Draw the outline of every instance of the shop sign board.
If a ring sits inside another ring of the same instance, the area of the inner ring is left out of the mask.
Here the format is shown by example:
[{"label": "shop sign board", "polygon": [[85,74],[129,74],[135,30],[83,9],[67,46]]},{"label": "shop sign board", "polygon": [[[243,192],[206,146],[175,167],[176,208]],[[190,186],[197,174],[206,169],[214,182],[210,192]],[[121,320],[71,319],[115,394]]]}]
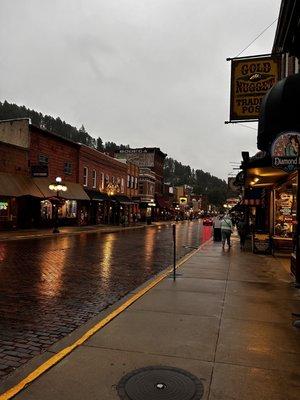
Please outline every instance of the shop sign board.
[{"label": "shop sign board", "polygon": [[234,177],[228,177],[228,188],[230,192],[240,192],[240,189],[236,183],[236,178]]},{"label": "shop sign board", "polygon": [[179,201],[181,205],[186,205],[187,203],[187,197],[181,197],[180,196]]},{"label": "shop sign board", "polygon": [[286,172],[292,172],[300,168],[300,133],[296,132],[286,132],[277,136],[272,145],[271,150],[272,163],[273,167],[284,170]]},{"label": "shop sign board", "polygon": [[32,165],[31,168],[31,173],[32,177],[48,177],[48,165]]},{"label": "shop sign board", "polygon": [[270,254],[271,252],[271,247],[270,236],[267,234],[265,234],[255,233],[252,238],[253,251],[254,253],[263,254]]},{"label": "shop sign board", "polygon": [[261,102],[266,93],[280,80],[280,58],[277,56],[252,56],[254,57],[238,58],[231,59],[231,91],[230,114],[230,121],[257,120],[259,116]]}]

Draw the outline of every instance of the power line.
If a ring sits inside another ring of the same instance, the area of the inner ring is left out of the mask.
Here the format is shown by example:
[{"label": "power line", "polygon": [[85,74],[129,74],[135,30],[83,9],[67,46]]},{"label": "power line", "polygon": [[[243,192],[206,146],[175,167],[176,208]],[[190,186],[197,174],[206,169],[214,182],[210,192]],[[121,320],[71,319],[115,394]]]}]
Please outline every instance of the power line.
[{"label": "power line", "polygon": [[246,50],[261,36],[278,20],[278,17],[269,25],[254,39],[237,55],[234,57],[236,58],[238,57]]}]

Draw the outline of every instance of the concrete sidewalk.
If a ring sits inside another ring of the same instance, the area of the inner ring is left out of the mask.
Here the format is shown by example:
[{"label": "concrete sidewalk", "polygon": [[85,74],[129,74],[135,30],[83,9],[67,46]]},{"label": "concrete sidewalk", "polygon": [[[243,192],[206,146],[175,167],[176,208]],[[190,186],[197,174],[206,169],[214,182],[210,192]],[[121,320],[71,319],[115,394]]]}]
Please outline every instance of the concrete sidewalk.
[{"label": "concrete sidewalk", "polygon": [[[300,330],[293,327],[292,312],[300,312],[300,291],[293,288],[289,275],[279,260],[272,257],[240,252],[236,240],[231,250],[223,252],[219,244],[208,244],[190,258],[178,271],[180,275],[175,282],[167,277],[88,340],[17,395],[14,399],[54,400],[81,400],[85,399],[118,400],[116,385],[123,376],[133,370],[144,367],[161,365],[181,368],[198,377],[204,385],[204,400],[298,400],[300,396]],[[57,352],[74,340],[71,336],[50,348],[49,354]]]},{"label": "concrete sidewalk", "polygon": [[53,234],[52,228],[42,229],[28,229],[8,231],[0,231],[0,241],[9,241],[29,239],[66,236],[77,235],[83,233],[110,233],[122,231],[126,230],[141,229],[146,227],[153,226],[169,225],[176,222],[174,221],[160,221],[158,222],[154,222],[150,225],[145,224],[141,223],[124,227],[123,226],[109,225],[97,225],[81,226],[59,227],[60,234]]}]

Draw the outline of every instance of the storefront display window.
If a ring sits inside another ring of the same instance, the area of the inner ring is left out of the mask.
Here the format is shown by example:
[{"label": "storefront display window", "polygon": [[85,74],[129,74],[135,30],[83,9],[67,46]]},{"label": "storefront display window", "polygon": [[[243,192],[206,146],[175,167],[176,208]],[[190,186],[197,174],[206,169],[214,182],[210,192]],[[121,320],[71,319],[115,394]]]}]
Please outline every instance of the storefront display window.
[{"label": "storefront display window", "polygon": [[58,215],[59,213],[59,218],[76,218],[77,214],[77,201],[75,200],[66,200],[60,207],[59,205]]},{"label": "storefront display window", "polygon": [[9,213],[8,201],[1,199],[0,200],[0,219],[8,219]]},{"label": "storefront display window", "polygon": [[42,220],[47,220],[52,219],[52,203],[48,200],[45,200],[41,201],[41,216]]},{"label": "storefront display window", "polygon": [[77,201],[75,200],[68,200],[65,202],[66,210],[66,218],[76,218],[77,214]]},{"label": "storefront display window", "polygon": [[296,221],[296,179],[294,178],[275,190],[275,212],[274,235],[283,238],[292,238]]}]

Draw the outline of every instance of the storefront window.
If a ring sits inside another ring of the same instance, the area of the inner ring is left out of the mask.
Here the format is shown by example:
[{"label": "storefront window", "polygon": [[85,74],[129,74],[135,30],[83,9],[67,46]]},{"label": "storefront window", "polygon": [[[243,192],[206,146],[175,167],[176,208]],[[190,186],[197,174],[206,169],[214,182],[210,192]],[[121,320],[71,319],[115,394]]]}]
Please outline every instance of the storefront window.
[{"label": "storefront window", "polygon": [[286,238],[292,238],[296,221],[296,178],[282,185],[279,189],[275,189],[275,215],[274,232],[275,236]]},{"label": "storefront window", "polygon": [[75,200],[66,200],[64,204],[60,206],[58,211],[59,217],[60,218],[76,218],[77,214],[77,201]]},{"label": "storefront window", "polygon": [[8,201],[1,199],[0,200],[0,219],[8,219],[9,213]]},{"label": "storefront window", "polygon": [[65,204],[66,204],[66,218],[76,218],[77,214],[77,201],[75,200],[67,200]]},{"label": "storefront window", "polygon": [[48,220],[52,218],[52,205],[50,201],[48,200],[44,200],[42,201],[41,202],[41,216],[42,220]]}]

